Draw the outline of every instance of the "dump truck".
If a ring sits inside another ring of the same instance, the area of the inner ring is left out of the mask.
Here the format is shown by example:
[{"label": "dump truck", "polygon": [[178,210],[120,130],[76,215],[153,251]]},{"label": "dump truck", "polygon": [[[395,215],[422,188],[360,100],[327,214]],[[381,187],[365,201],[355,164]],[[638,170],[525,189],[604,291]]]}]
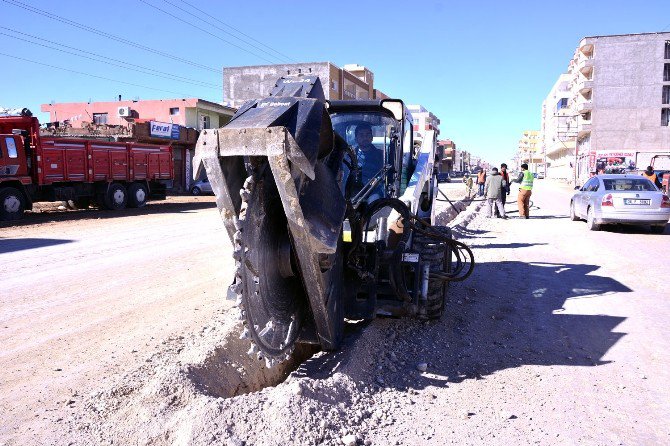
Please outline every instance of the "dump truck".
[{"label": "dump truck", "polygon": [[422,145],[414,147],[411,115],[401,99],[362,101],[326,101],[319,78],[308,74],[279,78],[269,97],[245,103],[224,128],[202,131],[196,145],[194,178],[206,170],[225,227],[233,245],[236,273],[228,294],[237,301],[242,327],[241,339],[250,339],[249,353],[269,367],[290,358],[296,343],[317,344],[326,352],[338,349],[342,340],[345,319],[359,320],[377,317],[415,317],[427,320],[442,317],[450,281],[465,280],[473,272],[474,258],[467,246],[453,238],[448,227],[434,226],[438,188],[434,163],[436,142],[435,132],[426,132]]},{"label": "dump truck", "polygon": [[40,136],[38,119],[25,108],[19,116],[0,116],[0,220],[19,220],[26,209],[31,209],[34,202],[45,201],[66,201],[79,208],[85,208],[92,204],[106,209],[117,210],[127,207],[143,207],[149,199],[164,199],[174,177],[172,154],[169,146],[95,140],[76,138],[57,138]]}]

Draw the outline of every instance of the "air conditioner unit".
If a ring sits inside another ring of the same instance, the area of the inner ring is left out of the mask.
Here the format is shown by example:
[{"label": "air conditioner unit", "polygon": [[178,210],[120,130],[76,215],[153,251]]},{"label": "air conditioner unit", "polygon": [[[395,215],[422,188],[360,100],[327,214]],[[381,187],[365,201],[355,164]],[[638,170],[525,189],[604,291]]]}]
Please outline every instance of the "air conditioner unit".
[{"label": "air conditioner unit", "polygon": [[131,113],[131,111],[130,107],[118,107],[118,116],[121,117],[129,117]]}]

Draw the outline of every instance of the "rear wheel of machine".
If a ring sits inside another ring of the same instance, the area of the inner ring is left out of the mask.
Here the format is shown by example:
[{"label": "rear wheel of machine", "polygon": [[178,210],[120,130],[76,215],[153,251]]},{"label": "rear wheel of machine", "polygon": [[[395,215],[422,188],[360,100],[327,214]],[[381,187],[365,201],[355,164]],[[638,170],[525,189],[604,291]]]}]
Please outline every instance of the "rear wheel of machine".
[{"label": "rear wheel of machine", "polygon": [[6,187],[1,189],[0,190],[0,220],[4,221],[17,220],[21,219],[25,208],[25,199],[22,193],[18,189],[11,187]]},{"label": "rear wheel of machine", "polygon": [[[450,267],[444,263],[449,261],[446,257],[447,249],[446,243],[432,237],[416,232],[414,236],[413,246],[414,250],[418,251],[422,260],[426,260],[430,262],[430,271],[450,272],[446,270]],[[429,279],[427,300],[424,311],[420,311],[419,317],[422,319],[437,319],[441,317],[443,313],[447,295],[448,282],[436,278]],[[446,227],[436,226],[429,229],[451,238],[451,233],[450,229]]]},{"label": "rear wheel of machine", "polygon": [[308,302],[299,277],[287,275],[286,270],[295,270],[292,254],[286,255],[287,244],[291,243],[288,237],[289,231],[281,200],[270,169],[265,168],[259,177],[246,182],[241,192],[243,203],[240,218],[241,222],[240,229],[235,237],[235,248],[239,259],[238,274],[243,286],[241,304],[242,317],[247,326],[245,332],[251,336],[253,344],[249,354],[257,354],[259,359],[266,358],[266,365],[272,366],[274,362],[283,361],[291,352],[301,330],[308,308]]},{"label": "rear wheel of machine", "polygon": [[127,204],[128,198],[128,194],[126,188],[122,184],[116,183],[112,183],[108,188],[104,196],[104,204],[107,209],[114,210],[120,210],[125,208]]},{"label": "rear wheel of machine", "polygon": [[132,208],[140,208],[146,206],[148,192],[146,186],[140,183],[132,183],[128,189],[128,206]]}]

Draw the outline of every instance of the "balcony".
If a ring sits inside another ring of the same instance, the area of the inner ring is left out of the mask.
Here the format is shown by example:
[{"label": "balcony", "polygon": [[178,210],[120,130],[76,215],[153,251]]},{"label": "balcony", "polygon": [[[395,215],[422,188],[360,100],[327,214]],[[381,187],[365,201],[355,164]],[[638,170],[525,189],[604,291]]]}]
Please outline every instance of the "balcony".
[{"label": "balcony", "polygon": [[579,88],[579,93],[585,96],[590,92],[592,91],[593,85],[594,84],[593,80],[583,80],[578,84]]},{"label": "balcony", "polygon": [[593,71],[594,63],[594,59],[590,58],[580,58],[579,62],[578,63],[578,68],[581,73],[588,79],[590,79],[592,71]]},{"label": "balcony", "polygon": [[583,114],[592,111],[592,101],[590,100],[584,100],[586,101],[581,101],[577,103],[577,105],[576,109],[579,114]]},{"label": "balcony", "polygon": [[578,138],[581,138],[591,133],[591,128],[592,126],[591,121],[582,121],[578,126]]}]

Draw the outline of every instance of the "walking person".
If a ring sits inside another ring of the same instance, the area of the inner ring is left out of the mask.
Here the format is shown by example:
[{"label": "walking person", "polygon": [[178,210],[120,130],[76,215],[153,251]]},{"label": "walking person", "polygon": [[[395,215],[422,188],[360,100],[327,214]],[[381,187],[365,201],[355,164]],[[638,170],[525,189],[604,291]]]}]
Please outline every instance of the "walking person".
[{"label": "walking person", "polygon": [[529,219],[529,205],[532,192],[534,176],[528,169],[528,165],[524,162],[521,166],[521,171],[518,177],[511,181],[520,183],[519,193],[517,201],[520,219],[521,218]]},{"label": "walking person", "polygon": [[486,180],[484,188],[484,194],[487,201],[487,218],[492,218],[494,206],[502,219],[507,219],[501,197],[503,194],[503,181],[502,176],[498,173],[498,169],[494,167],[491,171],[491,175]]},{"label": "walking person", "polygon": [[477,173],[478,192],[479,196],[484,196],[484,189],[487,177],[486,172],[482,167],[481,170]]}]

